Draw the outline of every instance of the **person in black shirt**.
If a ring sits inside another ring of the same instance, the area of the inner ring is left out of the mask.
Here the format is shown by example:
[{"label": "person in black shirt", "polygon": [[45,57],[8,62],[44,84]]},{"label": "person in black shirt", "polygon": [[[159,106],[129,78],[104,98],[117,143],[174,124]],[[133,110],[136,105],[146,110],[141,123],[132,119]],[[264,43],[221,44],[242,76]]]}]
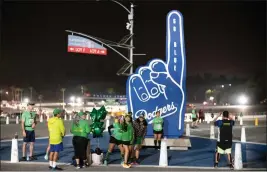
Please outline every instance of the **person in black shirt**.
[{"label": "person in black shirt", "polygon": [[[217,143],[217,146],[215,154],[215,160],[214,167],[218,167],[218,165],[221,153],[222,154],[227,154],[230,169],[234,168],[233,166],[231,152],[232,147],[233,127],[235,123],[231,116],[230,116],[228,111],[224,111],[223,113],[218,115],[214,120],[214,125],[218,127],[219,127],[219,135]],[[216,120],[221,116],[222,114],[222,119],[220,120]]]}]

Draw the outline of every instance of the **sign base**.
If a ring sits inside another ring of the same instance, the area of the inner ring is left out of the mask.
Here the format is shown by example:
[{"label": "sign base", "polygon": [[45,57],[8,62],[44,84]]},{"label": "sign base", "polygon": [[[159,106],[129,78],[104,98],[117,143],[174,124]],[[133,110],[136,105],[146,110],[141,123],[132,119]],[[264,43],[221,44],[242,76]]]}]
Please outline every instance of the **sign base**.
[{"label": "sign base", "polygon": [[[167,148],[169,148],[171,150],[187,150],[191,148],[191,142],[189,138],[187,137],[182,137],[180,138],[173,138],[167,139]],[[145,140],[143,146],[144,147],[154,147],[154,138],[145,138]]]}]

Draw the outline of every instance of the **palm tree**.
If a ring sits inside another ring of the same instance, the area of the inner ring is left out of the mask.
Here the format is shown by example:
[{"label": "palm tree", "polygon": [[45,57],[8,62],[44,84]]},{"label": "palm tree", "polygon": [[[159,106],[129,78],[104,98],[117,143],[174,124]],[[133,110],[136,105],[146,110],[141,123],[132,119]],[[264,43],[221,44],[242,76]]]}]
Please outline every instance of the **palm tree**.
[{"label": "palm tree", "polygon": [[15,87],[13,86],[10,87],[11,91],[12,101],[16,100],[15,99]]},{"label": "palm tree", "polygon": [[15,88],[15,101],[19,101],[20,99],[20,95],[21,89],[19,88]]}]

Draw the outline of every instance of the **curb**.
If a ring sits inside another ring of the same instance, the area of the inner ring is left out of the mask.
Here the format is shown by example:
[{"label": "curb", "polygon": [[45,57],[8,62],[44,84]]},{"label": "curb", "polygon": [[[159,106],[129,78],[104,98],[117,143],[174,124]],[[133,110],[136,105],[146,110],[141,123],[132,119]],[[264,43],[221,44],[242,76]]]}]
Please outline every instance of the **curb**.
[{"label": "curb", "polygon": [[[220,167],[216,168],[212,167],[203,167],[185,166],[172,166],[162,167],[154,165],[133,165],[133,167],[138,168],[164,168],[181,169],[195,169],[212,170],[229,170],[229,168],[227,167]],[[49,163],[47,162],[26,162],[12,163],[9,161],[1,161],[1,163],[10,164],[15,164],[13,165],[22,164],[27,164],[42,165],[46,165]],[[267,170],[264,168],[245,168],[241,170],[239,171],[262,171]],[[112,164],[107,166],[103,165],[90,165],[93,167],[121,167],[121,165],[119,164]],[[56,163],[59,165],[66,165],[70,166],[72,164],[68,163]]]}]

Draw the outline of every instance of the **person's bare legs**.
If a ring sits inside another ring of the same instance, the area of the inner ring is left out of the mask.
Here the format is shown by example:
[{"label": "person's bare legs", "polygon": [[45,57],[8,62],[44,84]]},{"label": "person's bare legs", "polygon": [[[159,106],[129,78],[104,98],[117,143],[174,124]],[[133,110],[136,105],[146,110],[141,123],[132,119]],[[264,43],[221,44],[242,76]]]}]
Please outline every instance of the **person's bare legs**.
[{"label": "person's bare legs", "polygon": [[157,141],[160,149],[161,146],[161,140],[162,134],[158,134],[157,139]]},{"label": "person's bare legs", "polygon": [[26,149],[27,143],[25,142],[23,142],[22,149],[22,154],[23,156],[21,157],[26,157]]},{"label": "person's bare legs", "polygon": [[49,159],[49,165],[52,169],[53,165],[53,160],[54,152],[50,152]]},{"label": "person's bare legs", "polygon": [[157,141],[158,135],[156,134],[154,134],[154,145],[156,150],[157,145]]},{"label": "person's bare legs", "polygon": [[122,144],[118,145],[118,146],[120,150],[121,156],[121,160],[124,161],[124,148]]},{"label": "person's bare legs", "polygon": [[127,164],[128,162],[129,150],[129,146],[127,145],[123,145],[124,151],[124,164]]},{"label": "person's bare legs", "polygon": [[51,167],[56,168],[57,167],[56,162],[57,162],[59,153],[58,152],[54,152],[53,159],[53,166]]},{"label": "person's bare legs", "polygon": [[30,142],[30,157],[34,156],[33,155],[34,146],[34,142]]}]

